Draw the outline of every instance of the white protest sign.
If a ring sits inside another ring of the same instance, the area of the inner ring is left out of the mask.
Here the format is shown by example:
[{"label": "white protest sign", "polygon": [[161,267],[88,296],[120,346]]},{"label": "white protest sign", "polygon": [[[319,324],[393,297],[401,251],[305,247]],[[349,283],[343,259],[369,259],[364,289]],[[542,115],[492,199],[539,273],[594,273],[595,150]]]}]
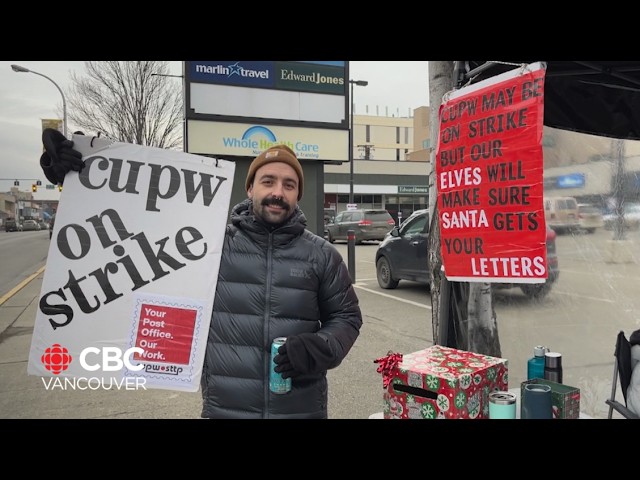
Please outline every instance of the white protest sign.
[{"label": "white protest sign", "polygon": [[235,163],[174,151],[109,141],[76,135],[73,146],[83,154],[85,165],[81,173],[67,173],[58,209],[39,301],[29,358],[28,373],[61,381],[63,377],[83,378],[118,387],[124,380],[151,388],[197,391],[201,376],[235,169]]}]

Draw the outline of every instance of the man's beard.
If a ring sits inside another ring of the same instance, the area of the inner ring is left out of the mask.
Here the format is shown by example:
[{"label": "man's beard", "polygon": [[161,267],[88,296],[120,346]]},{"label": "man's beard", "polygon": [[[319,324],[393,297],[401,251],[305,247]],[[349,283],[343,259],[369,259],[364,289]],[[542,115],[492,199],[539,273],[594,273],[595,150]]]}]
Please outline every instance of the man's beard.
[{"label": "man's beard", "polygon": [[[265,197],[260,203],[258,209],[254,204],[254,213],[267,224],[274,226],[280,225],[286,222],[291,215],[291,207],[284,199],[272,197]],[[280,213],[274,213],[266,209],[269,205],[280,207],[283,209]]]}]

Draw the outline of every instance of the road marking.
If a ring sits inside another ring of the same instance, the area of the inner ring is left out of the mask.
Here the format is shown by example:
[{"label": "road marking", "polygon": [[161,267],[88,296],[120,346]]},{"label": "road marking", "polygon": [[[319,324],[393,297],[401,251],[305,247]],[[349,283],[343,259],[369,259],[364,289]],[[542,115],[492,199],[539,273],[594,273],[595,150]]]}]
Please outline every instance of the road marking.
[{"label": "road marking", "polygon": [[431,310],[432,308],[431,306],[408,300],[403,299],[395,296],[383,293],[377,290],[370,289],[362,286],[357,284],[353,284],[354,288],[357,288],[374,294],[395,300],[418,307],[427,309]]},{"label": "road marking", "polygon": [[616,300],[594,297],[589,296],[585,295],[582,295],[574,293],[557,291],[558,290],[552,290],[552,293],[574,297],[582,298],[596,301],[600,301],[610,303],[616,303]]},{"label": "road marking", "polygon": [[4,304],[8,300],[31,281],[45,270],[45,266],[40,268],[40,269],[24,280],[6,294],[0,298],[0,305]]},{"label": "road marking", "polygon": [[[354,288],[358,288],[362,290],[402,302],[412,305],[432,310],[431,306],[407,300],[388,294],[383,293],[377,290],[367,288],[357,283],[353,284]],[[609,303],[616,303],[616,300],[611,299],[601,298],[584,295],[569,292],[565,292],[554,290],[551,292],[561,295],[569,296],[579,298],[581,298]]]},{"label": "road marking", "polygon": [[608,272],[596,271],[589,271],[581,270],[577,271],[573,270],[562,269],[561,272],[564,273],[578,275],[582,276],[585,275],[589,275],[608,278],[625,279],[639,279],[638,275],[626,275],[619,273]]}]

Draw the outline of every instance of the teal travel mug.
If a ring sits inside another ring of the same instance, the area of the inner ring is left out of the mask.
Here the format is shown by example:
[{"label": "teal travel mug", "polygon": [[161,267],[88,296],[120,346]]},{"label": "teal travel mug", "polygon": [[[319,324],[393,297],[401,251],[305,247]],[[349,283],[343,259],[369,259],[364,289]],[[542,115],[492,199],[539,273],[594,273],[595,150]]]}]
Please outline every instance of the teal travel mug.
[{"label": "teal travel mug", "polygon": [[508,392],[502,391],[496,391],[489,394],[489,419],[516,419],[516,396]]}]

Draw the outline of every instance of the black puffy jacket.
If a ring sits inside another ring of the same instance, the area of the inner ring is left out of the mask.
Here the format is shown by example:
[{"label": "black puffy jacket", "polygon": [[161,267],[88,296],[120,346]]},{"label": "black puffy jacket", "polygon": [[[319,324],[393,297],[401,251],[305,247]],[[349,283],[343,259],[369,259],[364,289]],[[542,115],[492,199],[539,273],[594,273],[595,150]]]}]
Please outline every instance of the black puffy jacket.
[{"label": "black puffy jacket", "polygon": [[203,399],[202,418],[290,418],[294,419],[327,418],[328,394],[326,372],[300,376],[292,380],[292,390],[286,394],[274,394],[269,391],[270,348],[273,338],[308,332],[317,332],[327,340],[334,354],[332,369],[341,363],[358,337],[362,321],[362,316],[346,265],[337,251],[329,242],[305,229],[307,220],[299,208],[285,224],[273,230],[253,217],[251,200],[247,199],[232,209],[231,222],[226,231],[201,383]]}]

